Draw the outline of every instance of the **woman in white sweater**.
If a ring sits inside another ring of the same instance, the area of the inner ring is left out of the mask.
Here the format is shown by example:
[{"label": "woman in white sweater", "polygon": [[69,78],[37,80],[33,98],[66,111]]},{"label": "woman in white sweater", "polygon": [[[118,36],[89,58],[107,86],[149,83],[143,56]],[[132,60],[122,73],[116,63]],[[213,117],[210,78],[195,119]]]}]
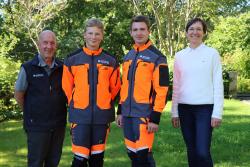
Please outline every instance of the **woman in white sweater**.
[{"label": "woman in white sweater", "polygon": [[221,123],[222,116],[224,95],[223,94],[223,87],[222,70],[219,53],[216,50],[203,44],[203,38],[208,30],[205,22],[199,18],[191,19],[186,26],[186,35],[190,46],[176,53],[174,65],[173,90],[172,103],[172,125],[176,128],[181,127],[182,134],[187,148],[187,152],[189,167],[212,167],[213,163],[210,152],[210,148],[212,135],[212,129],[219,126]]}]

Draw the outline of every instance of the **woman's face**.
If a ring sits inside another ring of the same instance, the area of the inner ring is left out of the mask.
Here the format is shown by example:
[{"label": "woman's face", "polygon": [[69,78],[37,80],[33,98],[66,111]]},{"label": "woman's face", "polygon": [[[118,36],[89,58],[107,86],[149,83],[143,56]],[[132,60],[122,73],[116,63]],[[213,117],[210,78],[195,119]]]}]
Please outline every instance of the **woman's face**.
[{"label": "woman's face", "polygon": [[201,22],[196,22],[194,23],[189,27],[187,32],[186,33],[187,38],[190,44],[192,45],[196,45],[196,46],[202,43],[203,38],[205,34],[204,35],[203,27]]}]

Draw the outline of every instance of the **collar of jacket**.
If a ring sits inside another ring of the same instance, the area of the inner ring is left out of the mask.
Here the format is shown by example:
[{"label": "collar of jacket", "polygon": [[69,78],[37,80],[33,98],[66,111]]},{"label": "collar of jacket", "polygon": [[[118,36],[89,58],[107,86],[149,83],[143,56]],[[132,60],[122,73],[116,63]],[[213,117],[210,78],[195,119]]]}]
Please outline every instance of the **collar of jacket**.
[{"label": "collar of jacket", "polygon": [[97,50],[91,50],[86,47],[83,47],[83,51],[88,55],[93,56],[97,56],[101,54],[99,53],[101,53],[103,49],[101,48],[100,48]]},{"label": "collar of jacket", "polygon": [[[40,66],[40,62],[38,56],[40,54],[36,54],[34,58],[32,60],[32,62],[31,60],[32,65],[36,66]],[[52,68],[60,67],[64,64],[56,58],[54,56],[54,61],[53,59],[54,63],[54,67]]]},{"label": "collar of jacket", "polygon": [[135,44],[134,43],[133,47],[135,50],[140,52],[141,51],[142,51],[146,49],[151,45],[152,45],[151,41],[149,39],[144,45],[140,46],[139,46]]}]

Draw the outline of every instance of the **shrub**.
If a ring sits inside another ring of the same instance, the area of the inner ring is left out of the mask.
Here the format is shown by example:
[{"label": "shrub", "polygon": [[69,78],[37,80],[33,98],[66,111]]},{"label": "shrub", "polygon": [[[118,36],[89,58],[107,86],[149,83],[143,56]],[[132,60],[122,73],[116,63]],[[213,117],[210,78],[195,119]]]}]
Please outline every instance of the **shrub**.
[{"label": "shrub", "polygon": [[238,93],[250,93],[250,79],[244,79],[246,78],[239,77],[237,81],[237,89]]},{"label": "shrub", "polygon": [[12,60],[5,57],[1,56],[0,57],[0,103],[0,122],[7,119],[14,118],[19,118],[21,117],[21,113],[16,102],[15,101],[13,96],[14,88],[14,84],[19,70],[20,64],[19,62],[10,61]]}]

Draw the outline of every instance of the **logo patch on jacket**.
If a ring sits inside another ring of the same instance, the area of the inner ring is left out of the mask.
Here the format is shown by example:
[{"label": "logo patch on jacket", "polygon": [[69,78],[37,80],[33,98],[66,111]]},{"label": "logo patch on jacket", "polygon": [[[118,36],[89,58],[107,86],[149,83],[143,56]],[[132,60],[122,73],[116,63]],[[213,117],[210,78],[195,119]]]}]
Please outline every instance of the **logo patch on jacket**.
[{"label": "logo patch on jacket", "polygon": [[44,74],[40,73],[42,74],[33,74],[34,79],[35,78],[44,77]]},{"label": "logo patch on jacket", "polygon": [[109,61],[105,60],[98,60],[98,63],[108,65],[110,64]]},{"label": "logo patch on jacket", "polygon": [[140,55],[139,58],[146,60],[150,60],[150,57],[142,55]]}]

